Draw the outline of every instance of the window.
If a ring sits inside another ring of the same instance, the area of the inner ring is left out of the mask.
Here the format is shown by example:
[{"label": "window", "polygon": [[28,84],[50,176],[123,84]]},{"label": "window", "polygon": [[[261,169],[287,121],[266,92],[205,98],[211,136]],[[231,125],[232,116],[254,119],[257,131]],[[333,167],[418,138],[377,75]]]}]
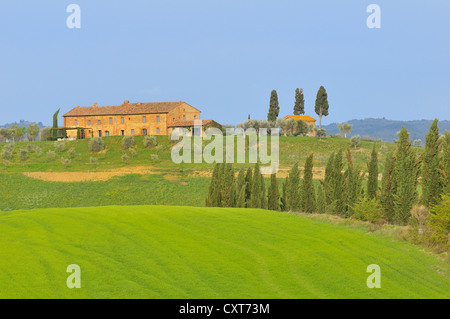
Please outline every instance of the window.
[{"label": "window", "polygon": [[88,125],[91,125],[91,120],[89,120],[88,123]]},{"label": "window", "polygon": [[124,124],[124,117],[121,117],[121,124]]},{"label": "window", "polygon": [[146,116],[143,116],[143,123],[146,123]]},{"label": "window", "polygon": [[125,135],[125,131],[123,130],[121,130],[121,135],[124,136]]},{"label": "window", "polygon": [[109,118],[109,124],[113,124],[113,122],[112,118]]},{"label": "window", "polygon": [[78,124],[78,121],[76,119],[75,121],[75,126],[79,125]]},{"label": "window", "polygon": [[175,122],[175,118],[173,118],[173,122]]},{"label": "window", "polygon": [[85,131],[84,130],[80,130],[80,139],[85,139]]},{"label": "window", "polygon": [[105,136],[110,136],[109,131],[105,131]]},{"label": "window", "polygon": [[101,125],[101,121],[99,119],[98,121],[98,125]]},{"label": "window", "polygon": [[142,135],[147,135],[147,129],[143,129],[142,131]]},{"label": "window", "polygon": [[159,128],[156,128],[156,133],[159,134]]},{"label": "window", "polygon": [[135,133],[134,129],[131,129],[131,135],[134,135]]},{"label": "window", "polygon": [[102,137],[102,132],[100,129],[98,132],[98,136],[101,137]]},{"label": "window", "polygon": [[196,120],[197,119],[195,114],[194,116],[194,120]]},{"label": "window", "polygon": [[160,122],[160,116],[156,116],[156,122]]},{"label": "window", "polygon": [[183,121],[187,120],[186,119],[185,115],[183,115]]}]

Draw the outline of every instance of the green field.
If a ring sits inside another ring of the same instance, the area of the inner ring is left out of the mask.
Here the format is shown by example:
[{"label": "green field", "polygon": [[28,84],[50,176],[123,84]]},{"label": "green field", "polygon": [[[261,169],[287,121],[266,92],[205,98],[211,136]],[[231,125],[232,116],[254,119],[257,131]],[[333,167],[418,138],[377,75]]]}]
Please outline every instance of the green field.
[{"label": "green field", "polygon": [[[0,212],[0,298],[275,298],[450,298],[449,265],[408,243],[328,223],[315,221],[294,215],[263,210],[156,206],[106,206],[87,208],[43,209]],[[381,268],[381,289],[370,289],[365,285],[368,274],[365,270],[369,264],[378,264]],[[68,264],[78,264],[81,268],[81,289],[67,289],[66,284]]]}]

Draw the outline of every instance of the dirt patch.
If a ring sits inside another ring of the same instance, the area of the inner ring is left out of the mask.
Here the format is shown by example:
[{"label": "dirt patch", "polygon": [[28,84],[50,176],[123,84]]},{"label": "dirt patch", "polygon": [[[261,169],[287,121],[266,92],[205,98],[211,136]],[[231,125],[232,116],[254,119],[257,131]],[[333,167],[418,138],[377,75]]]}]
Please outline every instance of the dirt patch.
[{"label": "dirt patch", "polygon": [[80,172],[24,172],[23,174],[29,177],[45,181],[60,182],[67,182],[106,181],[114,177],[119,176],[123,176],[131,174],[139,174],[143,175],[150,174],[159,174],[159,171],[155,170],[153,166],[136,166],[134,167],[124,167],[106,171],[98,172],[84,172],[86,171]]}]

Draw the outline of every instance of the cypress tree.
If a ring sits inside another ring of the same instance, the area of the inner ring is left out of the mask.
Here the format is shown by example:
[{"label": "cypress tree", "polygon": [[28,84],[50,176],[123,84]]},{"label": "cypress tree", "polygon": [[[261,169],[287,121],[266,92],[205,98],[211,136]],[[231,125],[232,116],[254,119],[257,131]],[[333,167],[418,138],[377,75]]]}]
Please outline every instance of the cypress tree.
[{"label": "cypress tree", "polygon": [[245,191],[246,189],[244,185],[240,190],[238,194],[238,198],[237,200],[236,207],[240,208],[244,208],[246,207],[245,196]]},{"label": "cypress tree", "polygon": [[377,197],[378,181],[378,154],[376,150],[375,144],[374,144],[370,160],[368,164],[368,177],[367,192],[368,196],[370,199],[375,198]]},{"label": "cypress tree", "polygon": [[267,209],[267,204],[268,206],[267,200],[265,188],[265,182],[264,177],[260,172],[260,179],[261,191],[260,189],[261,202],[260,207],[264,209]]},{"label": "cypress tree", "polygon": [[282,207],[280,207],[282,211],[289,211],[289,207],[288,190],[289,180],[289,176],[287,176],[282,186],[282,187],[281,206]]},{"label": "cypress tree", "polygon": [[404,125],[398,135],[399,139],[397,144],[396,159],[394,166],[394,181],[396,189],[396,193],[394,197],[395,215],[396,222],[403,225],[407,223],[409,219],[411,210],[416,201],[417,195],[417,185],[419,169],[415,154],[411,146],[411,142],[409,139],[409,134]]},{"label": "cypress tree", "polygon": [[321,214],[326,213],[326,201],[324,192],[324,188],[322,182],[320,182],[318,187],[317,196],[317,206],[316,211]]},{"label": "cypress tree", "polygon": [[261,189],[262,189],[261,185],[260,168],[259,163],[256,163],[254,168],[252,184],[250,200],[250,207],[253,208],[261,208]]},{"label": "cypress tree", "polygon": [[313,213],[316,209],[316,200],[315,191],[313,183],[313,153],[307,157],[304,170],[304,175],[303,182],[301,186],[301,190],[302,198],[301,202],[303,211],[307,213]]},{"label": "cypress tree", "polygon": [[218,186],[217,184],[218,180],[219,166],[216,162],[216,164],[214,167],[209,187],[208,191],[208,195],[206,199],[205,204],[207,207],[212,207],[216,206],[216,204],[214,196],[218,195],[217,194],[217,190]]},{"label": "cypress tree", "polygon": [[298,163],[295,163],[291,170],[289,174],[289,183],[287,186],[287,190],[288,204],[289,210],[297,210],[301,208],[301,201],[299,189],[300,181],[300,173],[298,169]]},{"label": "cypress tree", "polygon": [[271,210],[279,211],[280,209],[280,205],[279,201],[280,197],[276,175],[277,174],[272,174],[271,177],[271,182],[268,191],[268,209]]},{"label": "cypress tree", "polygon": [[384,211],[384,213],[389,222],[393,222],[394,218],[394,204],[395,184],[393,180],[393,175],[394,163],[395,159],[392,154],[388,154],[385,161],[384,167],[384,171],[382,177],[382,185],[380,197],[380,201]]},{"label": "cypress tree", "polygon": [[345,209],[344,206],[343,185],[344,181],[344,177],[342,173],[343,166],[342,149],[336,155],[334,160],[334,164],[332,176],[333,211],[339,214],[343,213]]},{"label": "cypress tree", "polygon": [[333,199],[332,187],[333,173],[335,155],[334,151],[330,156],[327,162],[325,170],[324,188],[326,204],[329,205],[332,203]]},{"label": "cypress tree", "polygon": [[425,206],[430,207],[438,203],[442,195],[443,185],[442,175],[439,169],[440,169],[439,142],[439,136],[438,121],[436,118],[431,125],[429,132],[426,135],[426,139],[425,150],[423,156],[422,181],[423,201]]},{"label": "cypress tree", "polygon": [[53,127],[52,134],[53,140],[57,140],[57,136],[58,122],[58,115],[60,111],[60,109],[59,109],[54,113],[53,118]]},{"label": "cypress tree", "polygon": [[445,194],[449,194],[450,192],[450,131],[446,130],[445,133],[443,141],[442,167],[441,172],[442,172],[444,189],[443,190]]},{"label": "cypress tree", "polygon": [[248,168],[245,177],[245,202],[246,206],[244,207],[250,207],[250,202],[252,187],[252,182],[253,178],[252,169],[250,168]]},{"label": "cypress tree", "polygon": [[344,183],[343,190],[345,203],[344,207],[344,211],[347,212],[347,215],[351,215],[351,208],[359,199],[361,195],[362,189],[362,185],[363,175],[360,170],[354,167],[352,156],[350,149],[347,149],[347,169],[344,175]]},{"label": "cypress tree", "polygon": [[271,122],[275,122],[277,119],[279,112],[279,107],[278,98],[276,90],[272,90],[270,98],[270,103],[268,115],[268,121]]},{"label": "cypress tree", "polygon": [[238,195],[241,190],[241,189],[245,184],[245,169],[243,168],[242,167],[239,171],[237,179],[236,187],[237,193]]},{"label": "cypress tree", "polygon": [[303,89],[296,88],[295,93],[295,98],[294,111],[294,115],[298,115],[303,114],[305,113],[304,108],[304,100]]},{"label": "cypress tree", "polygon": [[329,106],[327,98],[327,93],[324,87],[322,85],[318,90],[315,103],[315,111],[316,113],[319,117],[319,129],[321,129],[321,122],[322,116],[328,116],[328,112]]}]

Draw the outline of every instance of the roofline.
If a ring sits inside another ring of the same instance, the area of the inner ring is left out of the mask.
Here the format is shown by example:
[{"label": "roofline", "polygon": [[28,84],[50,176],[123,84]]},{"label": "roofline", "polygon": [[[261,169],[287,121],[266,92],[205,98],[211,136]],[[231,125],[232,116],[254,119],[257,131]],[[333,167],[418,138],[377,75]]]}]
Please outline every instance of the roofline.
[{"label": "roofline", "polygon": [[156,112],[152,113],[150,112],[144,113],[140,113],[122,114],[113,113],[111,114],[98,114],[80,115],[67,115],[70,111],[69,112],[63,115],[63,117],[76,117],[95,116],[114,116],[125,115],[123,116],[135,115],[154,114],[167,114],[170,112]]}]

